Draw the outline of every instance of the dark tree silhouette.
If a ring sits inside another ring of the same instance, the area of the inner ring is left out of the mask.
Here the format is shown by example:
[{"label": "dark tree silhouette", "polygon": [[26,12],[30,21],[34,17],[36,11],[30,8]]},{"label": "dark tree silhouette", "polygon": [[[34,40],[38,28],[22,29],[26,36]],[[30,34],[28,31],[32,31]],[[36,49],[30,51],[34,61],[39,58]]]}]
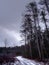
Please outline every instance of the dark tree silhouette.
[{"label": "dark tree silhouette", "polygon": [[[30,18],[30,15],[26,14],[25,14],[24,18],[25,16],[24,24],[22,25],[23,27],[23,32],[25,35],[25,46],[26,44],[26,40],[29,45],[29,46],[30,50],[29,48],[30,54],[31,59],[32,58],[32,54],[31,45],[30,43],[32,42],[32,33],[33,35],[32,28],[32,22]],[[26,47],[26,49],[27,49],[27,48]]]},{"label": "dark tree silhouette", "polygon": [[[35,39],[36,37],[35,42],[37,43],[37,47],[39,55],[40,59],[41,58],[41,54],[38,41],[38,37],[37,28],[41,29],[39,28],[40,26],[39,27],[38,15],[38,10],[36,2],[33,2],[29,4],[28,9],[30,10],[27,10],[32,12],[32,16],[31,14],[33,21],[34,19],[34,27]],[[37,27],[37,25],[38,25],[38,26]]]}]

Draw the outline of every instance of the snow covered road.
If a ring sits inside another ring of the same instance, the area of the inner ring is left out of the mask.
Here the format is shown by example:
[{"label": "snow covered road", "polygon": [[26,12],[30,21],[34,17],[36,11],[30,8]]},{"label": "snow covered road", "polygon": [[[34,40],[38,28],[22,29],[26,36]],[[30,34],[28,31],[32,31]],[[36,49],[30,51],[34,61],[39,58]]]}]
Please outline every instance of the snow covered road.
[{"label": "snow covered road", "polygon": [[[19,56],[16,58],[20,61],[21,65],[45,65],[44,63],[40,62],[35,62],[37,61],[27,59],[22,57],[23,56]],[[49,64],[45,64],[47,65]]]},{"label": "snow covered road", "polygon": [[49,65],[49,64],[45,64],[41,62],[35,62],[37,61],[27,59],[22,57],[23,56],[18,56],[17,58],[16,56],[16,61],[13,63],[7,63],[9,64],[5,63],[7,64],[1,64],[4,65]]},{"label": "snow covered road", "polygon": [[17,60],[18,58],[21,64],[22,65],[40,65],[40,64],[34,61],[26,59],[20,56],[19,57],[18,55]]}]

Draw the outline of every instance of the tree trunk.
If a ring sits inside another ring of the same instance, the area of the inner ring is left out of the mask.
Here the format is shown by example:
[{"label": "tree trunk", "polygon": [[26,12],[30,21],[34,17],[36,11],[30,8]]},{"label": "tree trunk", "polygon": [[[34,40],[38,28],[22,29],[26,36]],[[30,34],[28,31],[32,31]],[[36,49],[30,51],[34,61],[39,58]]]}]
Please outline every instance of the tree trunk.
[{"label": "tree trunk", "polygon": [[38,37],[37,30],[36,23],[36,19],[34,18],[35,30],[34,29],[36,38],[37,48],[39,53],[39,57],[41,60],[41,54],[38,41]]}]

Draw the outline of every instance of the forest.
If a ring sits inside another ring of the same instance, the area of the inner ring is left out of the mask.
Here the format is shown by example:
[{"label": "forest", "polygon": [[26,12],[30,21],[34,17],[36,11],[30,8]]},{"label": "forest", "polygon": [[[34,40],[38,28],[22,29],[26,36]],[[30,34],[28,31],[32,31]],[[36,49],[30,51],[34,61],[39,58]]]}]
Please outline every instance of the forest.
[{"label": "forest", "polygon": [[49,1],[47,0],[41,0],[37,3],[36,1],[31,2],[26,5],[26,10],[24,15],[23,16],[22,24],[21,29],[21,31],[20,29],[23,39],[24,37],[25,45],[20,47],[23,49],[22,50],[22,55],[25,57],[33,59],[33,58],[36,59],[41,59],[39,60],[48,59],[49,57]]}]

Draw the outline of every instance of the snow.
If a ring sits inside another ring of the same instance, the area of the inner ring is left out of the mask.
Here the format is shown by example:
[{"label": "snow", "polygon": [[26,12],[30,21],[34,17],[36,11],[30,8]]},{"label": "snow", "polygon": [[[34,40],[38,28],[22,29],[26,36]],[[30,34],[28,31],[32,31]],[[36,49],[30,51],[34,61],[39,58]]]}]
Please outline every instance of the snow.
[{"label": "snow", "polygon": [[27,65],[42,65],[44,63],[35,62],[37,61],[27,59],[20,56],[16,57],[20,60],[20,62],[24,63],[24,65],[26,64]]},{"label": "snow", "polygon": [[[49,65],[48,63],[44,64],[43,62],[39,62],[32,60],[27,59],[22,57],[23,56],[18,56],[17,58],[16,56],[16,61],[13,63],[8,63],[8,65]],[[3,65],[7,65],[7,63],[5,64],[1,64]]]}]

